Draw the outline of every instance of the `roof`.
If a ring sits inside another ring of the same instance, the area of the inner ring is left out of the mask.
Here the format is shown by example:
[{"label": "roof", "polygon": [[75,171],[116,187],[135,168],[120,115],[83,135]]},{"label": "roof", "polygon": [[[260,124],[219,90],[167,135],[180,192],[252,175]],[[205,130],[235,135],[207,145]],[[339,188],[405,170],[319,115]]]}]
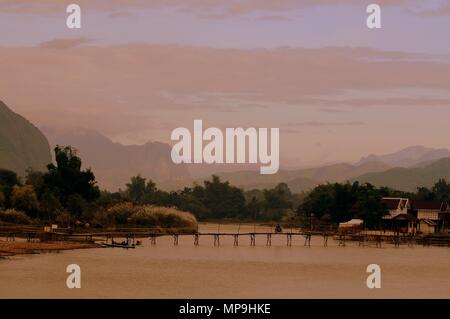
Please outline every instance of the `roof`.
[{"label": "roof", "polygon": [[398,208],[400,199],[390,198],[383,198],[383,201],[386,205],[388,209],[396,209]]},{"label": "roof", "polygon": [[443,202],[436,201],[418,200],[412,200],[411,203],[411,208],[416,210],[419,209],[437,210],[441,211],[445,211],[447,207],[447,204]]},{"label": "roof", "polygon": [[364,223],[365,222],[361,219],[351,219],[351,220],[346,222],[340,223],[338,224],[343,225],[360,225]]},{"label": "roof", "polygon": [[400,214],[392,218],[392,220],[402,220],[413,221],[417,221],[417,218],[414,216],[410,214]]},{"label": "roof", "polygon": [[386,205],[388,209],[398,209],[399,207],[400,204],[402,209],[403,208],[407,205],[408,201],[408,199],[406,198],[393,198],[385,197],[382,199],[384,204]]}]

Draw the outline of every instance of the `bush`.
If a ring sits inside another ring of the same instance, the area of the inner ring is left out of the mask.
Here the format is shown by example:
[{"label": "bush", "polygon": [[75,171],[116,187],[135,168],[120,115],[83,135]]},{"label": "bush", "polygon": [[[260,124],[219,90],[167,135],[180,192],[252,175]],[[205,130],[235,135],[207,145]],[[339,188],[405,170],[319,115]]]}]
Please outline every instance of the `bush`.
[{"label": "bush", "polygon": [[160,207],[156,206],[145,205],[138,207],[137,211],[131,215],[130,219],[130,223],[141,226],[145,226],[149,227],[153,226],[168,227],[197,227],[197,222],[194,216],[190,213],[181,211],[175,208]]},{"label": "bush", "polygon": [[113,205],[104,212],[98,212],[95,216],[93,221],[94,225],[110,226],[127,225],[131,225],[149,227],[157,226],[166,228],[173,227],[197,227],[197,222],[194,216],[190,213],[181,211],[175,208],[171,208],[146,205],[134,205],[129,202]]},{"label": "bush", "polygon": [[[116,204],[109,208],[106,212],[106,216],[103,216],[103,224],[112,225],[122,225],[127,224],[130,217],[136,210],[135,206],[130,202],[126,202],[122,203]],[[97,218],[101,217],[97,213]]]},{"label": "bush", "polygon": [[30,224],[31,220],[29,216],[27,216],[24,212],[16,210],[17,209],[8,209],[4,211],[0,211],[0,221],[17,224]]}]

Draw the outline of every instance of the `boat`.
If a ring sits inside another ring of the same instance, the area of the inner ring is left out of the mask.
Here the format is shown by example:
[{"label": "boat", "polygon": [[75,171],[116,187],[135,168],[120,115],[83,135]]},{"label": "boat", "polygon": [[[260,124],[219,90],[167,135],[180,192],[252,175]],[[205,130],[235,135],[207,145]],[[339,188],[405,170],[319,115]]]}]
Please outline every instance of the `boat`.
[{"label": "boat", "polygon": [[130,249],[134,249],[135,247],[135,245],[131,245],[119,243],[114,243],[110,244],[110,243],[103,242],[102,241],[101,246],[107,248],[105,247],[119,248]]}]

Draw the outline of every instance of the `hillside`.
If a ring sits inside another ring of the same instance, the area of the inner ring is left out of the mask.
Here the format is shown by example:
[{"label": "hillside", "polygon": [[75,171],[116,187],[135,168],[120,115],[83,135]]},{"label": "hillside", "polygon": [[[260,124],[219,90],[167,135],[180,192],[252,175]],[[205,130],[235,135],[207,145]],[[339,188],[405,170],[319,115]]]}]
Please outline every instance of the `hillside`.
[{"label": "hillside", "polygon": [[410,168],[393,168],[382,172],[365,174],[354,179],[363,182],[367,182],[379,186],[388,186],[399,190],[408,191],[414,191],[420,186],[431,187],[438,179],[443,178],[450,180],[450,158],[442,158],[427,165]]},{"label": "hillside", "polygon": [[119,143],[115,143],[103,135],[93,130],[80,129],[58,134],[53,133],[49,128],[43,129],[47,135],[52,146],[57,144],[64,145],[70,145],[76,148],[83,161],[83,166],[87,168],[92,168],[100,187],[113,191],[117,190],[120,188],[124,189],[131,177],[139,174],[144,177],[159,183],[168,180],[176,181],[182,179],[188,179],[190,176],[185,165],[177,165],[172,162],[170,155],[171,147],[167,144],[156,142],[151,142],[141,145],[123,145]]},{"label": "hillside", "polygon": [[51,158],[49,145],[47,139],[38,128],[37,128],[25,118],[9,109],[1,100],[0,103],[0,167],[14,171],[20,176],[25,176],[26,170],[30,168],[34,170],[45,170],[47,164],[51,163]]}]

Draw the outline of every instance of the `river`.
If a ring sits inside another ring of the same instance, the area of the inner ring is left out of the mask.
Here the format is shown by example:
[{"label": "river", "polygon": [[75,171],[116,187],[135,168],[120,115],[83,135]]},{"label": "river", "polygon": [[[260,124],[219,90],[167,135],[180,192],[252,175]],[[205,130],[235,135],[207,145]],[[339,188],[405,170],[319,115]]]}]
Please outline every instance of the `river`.
[{"label": "river", "polygon": [[[233,246],[233,238],[229,236],[222,238],[220,247],[214,247],[212,237],[200,237],[200,245],[196,247],[192,235],[179,238],[179,246],[174,246],[172,237],[158,238],[156,246],[152,246],[149,239],[144,239],[141,247],[128,250],[117,248],[77,250],[35,255],[14,256],[0,261],[0,298],[349,298],[450,298],[450,249],[443,247],[402,246],[397,248],[385,243],[382,248],[368,247],[359,247],[357,243],[347,242],[346,248],[329,238],[328,247],[323,247],[323,238],[313,236],[310,247],[303,247],[304,237],[294,236],[292,247],[286,247],[286,236],[273,237],[271,247],[265,247],[265,237],[256,237],[256,247],[250,247],[250,238],[242,237],[237,248]],[[66,267],[70,264],[78,264],[81,268],[81,289],[68,289],[66,285]],[[366,284],[367,274],[366,269],[369,264],[378,264],[381,268],[381,289],[369,289]],[[201,224],[200,232],[217,231],[219,226],[211,224]],[[220,232],[237,232],[239,225],[221,225]],[[254,231],[254,226],[240,226],[240,232]],[[258,226],[255,230],[260,232],[273,230]]]}]

